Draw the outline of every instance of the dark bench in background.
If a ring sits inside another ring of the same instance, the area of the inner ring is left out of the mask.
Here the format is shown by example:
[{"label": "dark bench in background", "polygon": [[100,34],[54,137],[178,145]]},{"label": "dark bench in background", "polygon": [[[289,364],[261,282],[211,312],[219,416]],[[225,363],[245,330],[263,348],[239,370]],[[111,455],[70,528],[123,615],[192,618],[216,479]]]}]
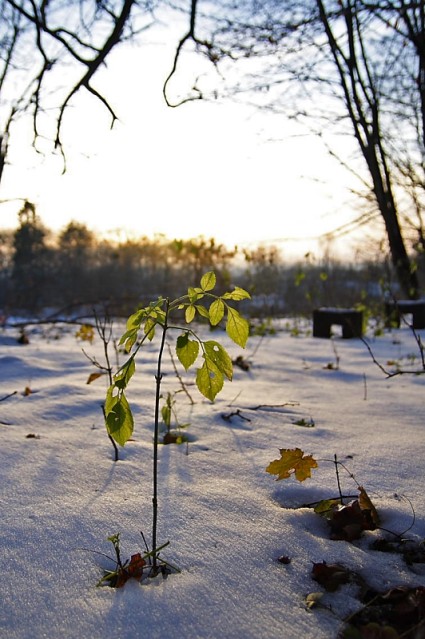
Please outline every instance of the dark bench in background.
[{"label": "dark bench in background", "polygon": [[405,314],[412,314],[412,327],[416,329],[421,329],[425,328],[425,300],[401,300],[390,302],[386,302],[385,306],[386,322],[386,327],[400,327],[401,316]]},{"label": "dark bench in background", "polygon": [[320,308],[313,311],[313,337],[330,338],[332,325],[342,325],[342,338],[348,338],[361,337],[363,334],[363,312],[358,310],[337,308]]}]

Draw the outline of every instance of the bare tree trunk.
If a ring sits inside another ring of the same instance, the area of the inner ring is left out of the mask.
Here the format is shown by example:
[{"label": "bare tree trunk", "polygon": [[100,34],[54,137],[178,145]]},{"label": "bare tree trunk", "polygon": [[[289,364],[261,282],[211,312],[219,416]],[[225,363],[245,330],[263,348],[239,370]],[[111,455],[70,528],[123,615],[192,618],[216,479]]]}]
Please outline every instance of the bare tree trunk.
[{"label": "bare tree trunk", "polygon": [[6,135],[1,135],[0,133],[0,185],[1,183],[2,177],[6,161],[7,152],[7,148]]},{"label": "bare tree trunk", "polygon": [[383,181],[376,155],[376,148],[373,147],[370,154],[371,157],[366,159],[373,182],[374,188],[373,187],[375,197],[384,222],[393,265],[395,269],[398,279],[404,295],[411,299],[417,298],[419,294],[419,285],[416,273],[412,268],[412,264],[407,252],[400,226],[395,202],[390,181]]},{"label": "bare tree trunk", "polygon": [[416,273],[412,268],[401,231],[396,202],[394,197],[391,177],[387,162],[387,157],[383,144],[379,113],[379,99],[362,38],[362,31],[356,12],[355,1],[349,0],[344,4],[340,3],[346,31],[346,38],[341,41],[345,44],[340,44],[334,34],[323,0],[317,0],[319,15],[327,37],[333,59],[338,73],[346,107],[354,132],[371,177],[374,196],[385,225],[392,260],[403,294],[411,299],[418,298],[419,286]]}]

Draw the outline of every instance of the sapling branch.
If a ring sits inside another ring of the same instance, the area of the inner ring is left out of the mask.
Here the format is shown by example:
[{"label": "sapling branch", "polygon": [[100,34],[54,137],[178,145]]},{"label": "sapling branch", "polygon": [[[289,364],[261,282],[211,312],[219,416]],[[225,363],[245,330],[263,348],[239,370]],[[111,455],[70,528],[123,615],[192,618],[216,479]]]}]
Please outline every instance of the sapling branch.
[{"label": "sapling branch", "polygon": [[[103,373],[107,375],[109,386],[111,386],[113,382],[112,367],[109,355],[109,345],[112,335],[112,323],[106,316],[101,320],[94,310],[95,323],[95,327],[103,345],[105,364],[100,363],[95,357],[88,355],[84,349],[81,349],[83,353],[91,363]],[[114,449],[114,460],[115,462],[119,460],[119,453],[117,445],[112,436],[108,432],[108,437]],[[106,420],[106,416],[104,404],[102,402],[101,406],[103,414],[104,420]]]},{"label": "sapling branch", "polygon": [[[97,331],[102,341],[104,354],[106,365],[104,368],[108,377],[109,385],[112,385],[113,381],[112,368],[109,356],[109,345],[112,335],[112,324],[106,317],[101,321],[95,312],[95,323]],[[112,437],[108,432],[108,436],[114,450],[114,461],[119,461],[119,453],[117,445]],[[102,408],[104,419],[106,419],[104,404],[102,404]],[[107,330],[107,324],[109,325]]]}]

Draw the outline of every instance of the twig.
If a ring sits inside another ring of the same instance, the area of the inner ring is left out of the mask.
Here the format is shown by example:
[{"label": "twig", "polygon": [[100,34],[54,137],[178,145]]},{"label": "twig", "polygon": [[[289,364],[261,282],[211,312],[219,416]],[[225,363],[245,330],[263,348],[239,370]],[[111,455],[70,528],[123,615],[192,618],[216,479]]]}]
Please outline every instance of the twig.
[{"label": "twig", "polygon": [[195,402],[187,389],[187,387],[182,378],[176,366],[172,351],[169,343],[167,341],[167,345],[171,361],[174,371],[175,374],[180,384],[183,391],[186,395],[188,398],[191,405],[195,405]]},{"label": "twig", "polygon": [[263,340],[264,340],[264,335],[261,335],[261,336],[256,346],[249,357],[249,359],[252,359],[256,354],[261,345]]},{"label": "twig", "polygon": [[284,408],[290,406],[299,406],[299,402],[286,402],[282,404],[271,405],[263,404],[255,406],[247,407],[244,408],[247,410],[254,410],[252,411],[261,410],[266,410],[280,408]]},{"label": "twig", "polygon": [[5,397],[0,398],[0,401],[4,401],[13,396],[17,394],[18,392],[19,391],[15,391],[11,393],[8,393],[10,394],[3,396]]},{"label": "twig", "polygon": [[[303,504],[298,507],[299,508],[310,508],[319,504],[323,501],[327,501],[340,500],[341,498],[341,494],[337,497],[326,498],[325,500],[319,500],[312,502]],[[349,499],[355,499],[359,496],[357,495],[342,495],[342,500]]]},{"label": "twig", "polygon": [[[366,339],[361,336],[360,338],[368,350],[373,362],[377,365],[380,370],[385,374],[387,378],[390,378],[401,375],[410,374],[416,375],[425,374],[425,349],[420,336],[416,331],[413,325],[409,324],[403,314],[401,314],[402,322],[410,329],[417,344],[419,350],[422,366],[421,370],[398,370],[394,372],[388,371],[375,357],[371,348]],[[397,307],[397,302],[394,297],[394,303]]]},{"label": "twig", "polygon": [[335,370],[339,370],[340,357],[339,357],[334,339],[332,337],[331,341],[332,347],[334,353],[336,365],[335,366]]},{"label": "twig", "polygon": [[[365,345],[368,350],[373,362],[381,371],[388,378],[392,378],[397,376],[409,374],[414,375],[418,375],[425,374],[425,368],[418,370],[398,370],[393,372],[389,371],[376,359],[372,350],[370,346],[366,340],[362,337],[360,337],[361,340]],[[423,358],[423,354],[421,350],[421,355]]]},{"label": "twig", "polygon": [[231,422],[232,417],[236,416],[243,420],[250,422],[251,420],[243,415],[242,414],[239,408],[237,410],[227,414],[222,413],[221,416],[225,421]]},{"label": "twig", "polygon": [[343,504],[343,497],[341,488],[339,475],[338,464],[337,456],[335,453],[334,458],[335,469],[336,475],[337,483],[340,499],[340,503]]}]

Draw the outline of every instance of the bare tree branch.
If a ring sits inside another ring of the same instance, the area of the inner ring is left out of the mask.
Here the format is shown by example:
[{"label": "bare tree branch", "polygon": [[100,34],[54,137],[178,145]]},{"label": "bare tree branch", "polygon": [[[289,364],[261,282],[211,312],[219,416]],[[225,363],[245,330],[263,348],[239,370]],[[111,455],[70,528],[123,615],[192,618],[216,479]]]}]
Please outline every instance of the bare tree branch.
[{"label": "bare tree branch", "polygon": [[[50,111],[56,112],[56,132],[52,141],[53,147],[61,152],[66,170],[66,163],[62,132],[64,114],[73,99],[82,88],[95,97],[109,112],[113,126],[118,117],[105,94],[98,90],[93,83],[94,76],[105,64],[114,47],[129,37],[134,37],[152,24],[150,0],[71,0],[65,6],[57,0],[29,0],[25,3],[14,0],[1,0],[2,21],[0,27],[0,138],[2,143],[0,157],[0,179],[7,157],[11,126],[21,114],[31,113],[33,125],[33,143],[36,150],[38,138],[46,136],[40,127],[51,120]],[[64,87],[59,91],[60,85],[58,71],[65,66],[72,71],[76,79],[56,105],[52,104],[52,95],[64,93]]]}]

